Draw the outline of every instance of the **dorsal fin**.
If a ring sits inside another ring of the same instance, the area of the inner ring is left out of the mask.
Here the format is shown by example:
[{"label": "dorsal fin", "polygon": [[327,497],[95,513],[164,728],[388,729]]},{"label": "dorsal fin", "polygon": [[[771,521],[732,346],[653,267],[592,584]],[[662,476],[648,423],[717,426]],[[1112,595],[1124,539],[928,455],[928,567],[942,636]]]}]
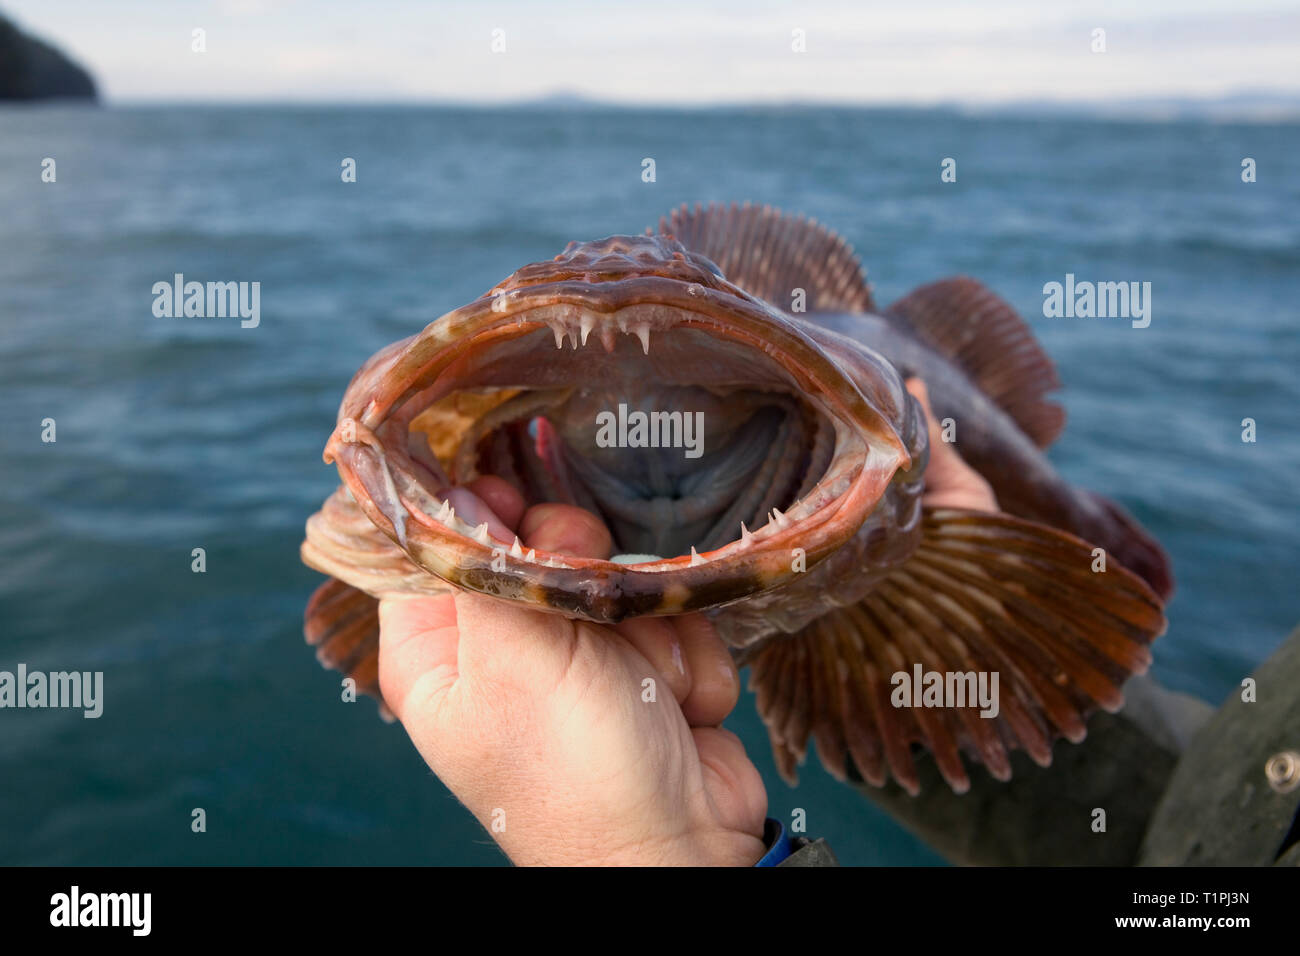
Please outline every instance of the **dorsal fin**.
[{"label": "dorsal fin", "polygon": [[692,210],[685,204],[660,220],[659,233],[672,235],[689,250],[704,255],[717,264],[730,282],[783,310],[790,312],[795,289],[805,290],[805,311],[837,311],[868,312],[874,310],[871,293],[863,268],[845,239],[809,218],[788,216],[771,206],[755,206],[748,203],[725,205],[715,203]]},{"label": "dorsal fin", "polygon": [[998,404],[1040,448],[1045,448],[1057,438],[1065,424],[1065,411],[1044,396],[1061,386],[1054,364],[1036,340],[1030,327],[1007,302],[976,280],[968,277],[953,277],[919,287],[887,308],[886,317],[959,365],[982,391]]}]

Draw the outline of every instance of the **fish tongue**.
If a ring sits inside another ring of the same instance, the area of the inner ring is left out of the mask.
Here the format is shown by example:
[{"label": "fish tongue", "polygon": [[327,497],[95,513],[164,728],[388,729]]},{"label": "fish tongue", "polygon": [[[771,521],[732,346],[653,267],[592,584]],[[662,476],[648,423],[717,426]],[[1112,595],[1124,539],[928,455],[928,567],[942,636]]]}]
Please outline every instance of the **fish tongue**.
[{"label": "fish tongue", "polygon": [[610,561],[620,564],[634,564],[659,562],[664,560],[663,556],[651,554],[626,553],[611,555]]}]

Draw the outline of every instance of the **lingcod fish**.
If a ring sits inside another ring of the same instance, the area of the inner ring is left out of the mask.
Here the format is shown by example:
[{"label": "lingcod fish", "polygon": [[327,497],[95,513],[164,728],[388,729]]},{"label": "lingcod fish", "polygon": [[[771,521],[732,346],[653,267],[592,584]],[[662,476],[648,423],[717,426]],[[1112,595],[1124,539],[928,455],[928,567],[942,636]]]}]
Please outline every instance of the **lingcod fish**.
[{"label": "lingcod fish", "polygon": [[[705,613],[748,676],[780,770],[792,783],[813,739],[822,765],[834,776],[919,791],[917,760],[930,759],[956,793],[971,786],[967,760],[1005,781],[1015,748],[1046,767],[1055,739],[1082,740],[1090,712],[1120,708],[1124,681],[1147,668],[1174,581],[1160,545],[1116,503],[1067,483],[1044,454],[1064,426],[1064,411],[1048,397],[1061,386],[1053,364],[1011,306],[976,280],[960,276],[927,284],[881,310],[849,244],[815,221],[747,204],[681,207],[642,234],[572,244],[553,259],[524,266],[481,296],[369,358],[346,389],[323,459],[336,464],[342,483],[307,524],[302,560],[330,577],[307,604],[305,631],[319,658],[379,699],[377,609],[380,598],[466,589],[577,619],[610,623],[637,616]],[[538,551],[479,515],[457,514],[455,490],[485,474],[505,479],[531,504],[561,501],[602,517],[615,543],[609,560]],[[952,431],[960,456],[989,482],[1001,510],[993,514],[924,504],[929,451],[926,412],[903,384],[912,375],[926,382],[934,415]],[[998,674],[996,717],[974,700],[897,707],[898,674]]]}]

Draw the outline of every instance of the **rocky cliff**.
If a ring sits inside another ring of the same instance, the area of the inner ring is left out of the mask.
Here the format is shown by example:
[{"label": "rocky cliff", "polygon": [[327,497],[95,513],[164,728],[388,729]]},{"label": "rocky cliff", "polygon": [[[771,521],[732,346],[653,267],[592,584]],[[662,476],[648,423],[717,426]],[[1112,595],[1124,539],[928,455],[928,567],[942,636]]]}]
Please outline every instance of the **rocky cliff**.
[{"label": "rocky cliff", "polygon": [[97,99],[95,82],[86,71],[53,47],[24,33],[0,14],[0,100],[33,100],[55,98]]}]

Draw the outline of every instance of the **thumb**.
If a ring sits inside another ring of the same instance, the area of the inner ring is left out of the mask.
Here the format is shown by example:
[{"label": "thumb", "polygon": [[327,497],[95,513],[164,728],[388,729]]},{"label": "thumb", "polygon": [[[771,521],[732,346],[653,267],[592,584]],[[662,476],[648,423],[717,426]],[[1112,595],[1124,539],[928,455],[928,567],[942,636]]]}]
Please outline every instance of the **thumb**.
[{"label": "thumb", "polygon": [[945,441],[930,404],[926,385],[921,379],[914,377],[906,380],[905,388],[917,399],[925,414],[929,439],[930,457],[925,476],[926,488],[923,502],[932,507],[948,507],[988,511],[997,511],[996,498],[989,483],[962,459],[952,442]]},{"label": "thumb", "polygon": [[380,637],[379,672],[380,689],[386,703],[396,717],[406,724],[408,712],[424,710],[418,702],[439,699],[459,677],[457,612],[452,593],[427,597],[384,598],[379,605]]}]

